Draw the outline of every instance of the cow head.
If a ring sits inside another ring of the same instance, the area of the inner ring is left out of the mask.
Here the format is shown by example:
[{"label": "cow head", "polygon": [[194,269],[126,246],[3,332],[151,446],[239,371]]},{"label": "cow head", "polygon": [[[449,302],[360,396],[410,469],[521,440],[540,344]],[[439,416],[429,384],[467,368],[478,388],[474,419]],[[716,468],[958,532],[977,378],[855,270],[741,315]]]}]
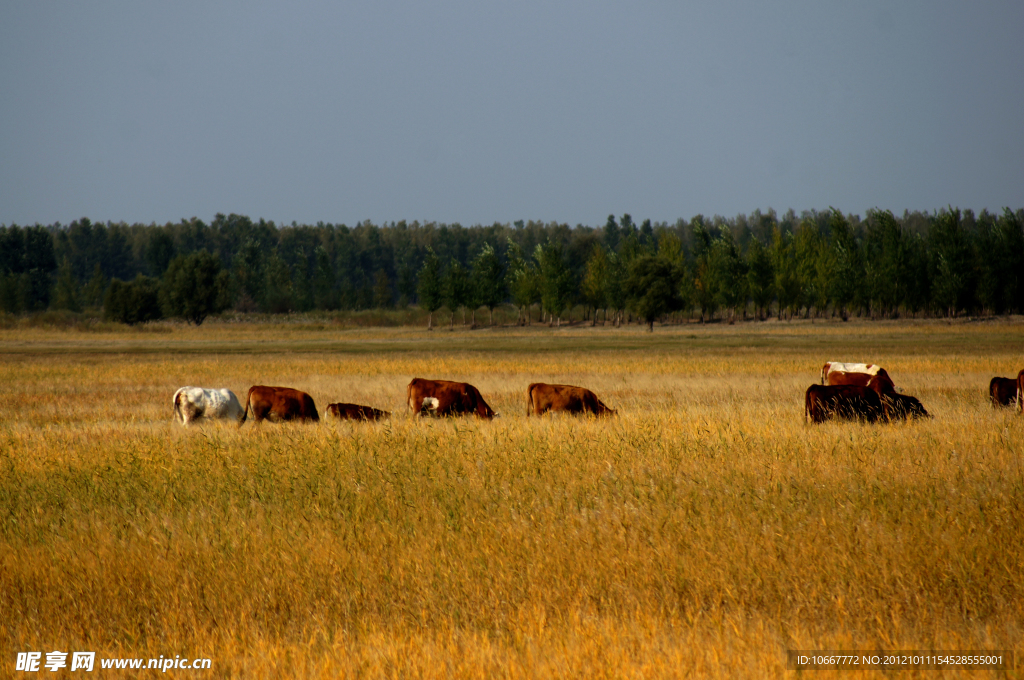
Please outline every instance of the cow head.
[{"label": "cow head", "polygon": [[905,397],[901,401],[905,402],[903,408],[904,408],[908,416],[914,418],[924,417],[929,418],[933,418],[925,409],[919,400],[914,397]]},{"label": "cow head", "polygon": [[913,418],[932,418],[933,416],[929,414],[918,399],[912,396],[893,393],[883,397],[888,411],[890,412],[890,417],[902,419]]},{"label": "cow head", "polygon": [[440,406],[440,400],[435,397],[425,397],[424,396],[419,414],[420,416],[435,417],[439,417],[438,410]]}]

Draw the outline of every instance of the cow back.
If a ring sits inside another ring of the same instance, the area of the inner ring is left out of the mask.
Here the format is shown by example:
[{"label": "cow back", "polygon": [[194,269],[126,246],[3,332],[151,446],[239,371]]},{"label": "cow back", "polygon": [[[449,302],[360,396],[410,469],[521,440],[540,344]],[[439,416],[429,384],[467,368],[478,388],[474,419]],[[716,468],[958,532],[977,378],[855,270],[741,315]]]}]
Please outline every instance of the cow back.
[{"label": "cow back", "polygon": [[614,415],[615,411],[606,406],[591,390],[579,386],[533,383],[528,388],[528,403],[527,416],[532,412],[539,416],[547,412],[563,412],[577,414],[590,413],[596,416],[607,415]]},{"label": "cow back", "polygon": [[824,385],[838,386],[845,385],[869,387],[880,395],[895,391],[895,385],[884,368],[873,364],[846,364],[835,362],[829,362],[823,369],[822,381]]},{"label": "cow back", "polygon": [[319,416],[314,401],[311,396],[304,392],[293,388],[270,386],[252,386],[247,394],[246,405],[241,422],[244,423],[249,410],[253,412],[255,421],[260,422],[265,419],[287,421],[294,420],[318,422]]},{"label": "cow back", "polygon": [[173,398],[174,411],[177,417],[181,418],[184,425],[201,418],[214,419],[218,418],[239,420],[243,412],[241,405],[233,392],[227,388],[217,389],[212,389],[190,386],[186,386],[177,390]]},{"label": "cow back", "polygon": [[486,402],[477,388],[471,384],[451,381],[414,378],[407,387],[407,402],[414,415],[423,414],[423,402],[425,398],[437,399],[437,405],[433,410],[437,415],[445,416],[473,414],[486,419],[491,419],[496,415]]},{"label": "cow back", "polygon": [[368,406],[346,403],[332,403],[327,408],[327,415],[333,417],[344,420],[377,420],[389,417],[391,413]]}]

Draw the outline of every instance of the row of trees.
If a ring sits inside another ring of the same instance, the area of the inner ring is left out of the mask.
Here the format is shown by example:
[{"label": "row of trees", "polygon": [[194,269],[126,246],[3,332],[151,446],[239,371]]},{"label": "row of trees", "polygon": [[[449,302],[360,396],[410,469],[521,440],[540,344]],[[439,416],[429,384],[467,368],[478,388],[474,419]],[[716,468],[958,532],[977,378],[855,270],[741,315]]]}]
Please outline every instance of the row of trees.
[{"label": "row of trees", "polygon": [[870,210],[863,219],[834,210],[743,215],[635,224],[630,215],[609,216],[602,228],[530,221],[471,227],[431,223],[279,225],[238,215],[217,215],[210,225],[195,218],[165,225],[99,224],[84,218],[67,225],[0,226],[0,308],[9,313],[102,307],[107,317],[133,323],[172,314],[196,323],[224,309],[272,312],[381,308],[417,304],[428,312],[430,325],[436,311],[447,308],[451,325],[460,310],[464,324],[480,310],[514,303],[522,323],[532,322],[534,312],[555,325],[576,313],[589,320],[617,323],[636,316],[649,324],[672,313],[698,314],[700,319],[804,315],[869,315],[876,318],[910,314],[1006,313],[1024,311],[1024,210],[978,214],[951,208],[931,214]]}]

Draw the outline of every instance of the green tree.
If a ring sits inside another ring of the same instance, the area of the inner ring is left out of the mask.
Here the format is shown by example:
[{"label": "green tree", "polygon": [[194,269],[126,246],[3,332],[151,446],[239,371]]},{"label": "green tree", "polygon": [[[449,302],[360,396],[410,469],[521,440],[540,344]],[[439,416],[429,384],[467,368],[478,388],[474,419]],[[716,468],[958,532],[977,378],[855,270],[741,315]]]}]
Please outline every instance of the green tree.
[{"label": "green tree", "polygon": [[374,291],[374,306],[378,309],[390,309],[394,307],[394,300],[389,279],[386,270],[382,268],[377,271],[375,278]]},{"label": "green tree", "polygon": [[219,258],[204,249],[187,255],[178,255],[170,261],[164,275],[161,290],[163,308],[169,316],[184,318],[188,322],[199,327],[210,314],[219,313],[228,306],[229,297],[228,292],[229,284],[227,272],[222,270]]},{"label": "green tree", "polygon": [[778,319],[781,320],[784,312],[788,313],[790,320],[800,306],[801,294],[801,284],[796,265],[796,260],[793,253],[794,248],[792,234],[788,231],[784,231],[780,226],[776,226],[773,230],[771,253],[772,264],[775,275],[775,289],[778,299]]},{"label": "green tree", "polygon": [[591,255],[586,264],[581,285],[581,290],[583,301],[594,309],[591,325],[596,325],[598,309],[605,309],[605,324],[607,320],[607,296],[606,292],[607,278],[607,272],[609,264],[608,256],[603,246],[595,245]]},{"label": "green tree", "polygon": [[628,303],[632,311],[647,324],[649,332],[653,331],[653,322],[665,314],[679,308],[678,287],[679,269],[666,258],[649,254],[637,257],[630,262],[626,283],[628,294]]},{"label": "green tree", "polygon": [[729,229],[723,228],[720,236],[712,243],[709,261],[709,267],[712,272],[712,292],[715,304],[729,311],[729,323],[733,322],[736,308],[746,306],[747,295],[746,290],[746,273],[744,264]]},{"label": "green tree", "polygon": [[976,298],[981,307],[998,314],[1021,309],[1024,295],[1021,284],[1024,279],[1024,235],[1019,217],[1006,208],[1003,215],[997,217],[984,210],[978,218],[973,249],[976,274]]},{"label": "green tree", "polygon": [[266,271],[264,249],[259,240],[250,237],[242,244],[234,258],[234,281],[237,288],[240,308],[250,310],[264,307],[266,300],[267,275]]},{"label": "green tree", "polygon": [[54,309],[81,312],[82,310],[79,300],[79,286],[75,276],[69,259],[64,257],[58,271],[58,275],[51,304]]},{"label": "green tree", "polygon": [[294,303],[292,279],[288,266],[275,250],[266,261],[265,306],[265,310],[274,313],[288,313],[294,309]]},{"label": "green tree", "polygon": [[621,235],[621,230],[614,215],[609,215],[603,230],[603,241],[606,248],[613,253],[618,251]]},{"label": "green tree", "polygon": [[444,301],[451,313],[450,322],[450,329],[454,328],[454,315],[459,308],[463,309],[463,325],[466,325],[466,316],[465,309],[471,302],[473,298],[472,283],[469,273],[457,259],[451,259],[444,281]]},{"label": "green tree", "polygon": [[418,274],[418,285],[417,289],[420,307],[428,311],[428,330],[432,330],[432,315],[444,304],[444,277],[439,259],[432,249],[428,248],[424,263]]},{"label": "green tree", "polygon": [[978,304],[983,311],[1001,314],[1003,310],[996,253],[997,244],[996,231],[996,218],[984,209],[976,221],[972,252],[976,277],[976,284],[975,295]]},{"label": "green tree", "polygon": [[513,302],[519,311],[518,325],[531,322],[529,307],[540,299],[540,282],[538,273],[534,264],[524,259],[521,250],[518,245],[509,238],[508,243],[508,257],[509,263],[506,275],[506,280]]},{"label": "green tree", "polygon": [[340,298],[337,286],[335,271],[329,255],[325,248],[321,245],[316,248],[315,253],[316,264],[313,285],[314,303],[317,309],[330,310],[337,310],[340,306]]},{"label": "green tree", "polygon": [[702,216],[698,215],[691,222],[691,241],[694,253],[694,265],[692,282],[693,299],[700,309],[701,323],[712,319],[719,303],[720,297],[718,293],[720,286],[720,282],[718,278],[720,271],[712,260],[714,255],[712,246],[714,241],[709,230],[705,225]]},{"label": "green tree", "polygon": [[397,288],[399,295],[399,306],[404,308],[414,301],[416,296],[417,278],[413,252],[411,250],[405,253],[399,266]]},{"label": "green tree", "polygon": [[24,230],[24,246],[22,282],[21,287],[23,295],[22,307],[26,311],[36,311],[45,309],[49,306],[51,287],[51,272],[57,268],[52,235],[42,227],[34,226]]},{"label": "green tree", "polygon": [[314,308],[314,298],[313,281],[310,274],[307,262],[303,259],[298,262],[291,269],[291,284],[293,310],[301,312],[308,312]]},{"label": "green tree", "polygon": [[657,255],[673,265],[676,284],[675,297],[676,309],[691,311],[694,297],[693,280],[686,259],[685,252],[682,241],[677,233],[665,230],[658,237]]},{"label": "green tree", "polygon": [[619,327],[622,322],[622,312],[626,308],[628,299],[626,282],[627,272],[627,265],[623,257],[613,252],[609,252],[604,289],[608,306],[614,311],[614,326]]},{"label": "green tree", "polygon": [[109,282],[99,262],[95,262],[94,268],[92,276],[86,285],[83,291],[83,302],[85,307],[92,308],[98,308],[102,307],[105,295]]},{"label": "green tree", "polygon": [[805,318],[809,317],[812,308],[816,308],[819,314],[827,302],[828,289],[830,284],[829,273],[831,266],[828,252],[823,253],[824,241],[821,233],[814,221],[808,218],[803,220],[794,235],[792,251],[797,279],[799,283],[800,298],[798,306],[806,308]]},{"label": "green tree", "polygon": [[493,326],[493,309],[503,302],[508,295],[508,288],[504,268],[498,255],[494,249],[489,243],[485,243],[472,265],[472,284],[476,293],[477,301],[489,310],[489,324]]},{"label": "green tree", "polygon": [[682,242],[677,234],[667,230],[659,234],[657,242],[656,254],[663,258],[674,265],[682,264],[685,260],[685,254]]},{"label": "green tree", "polygon": [[825,292],[825,303],[818,307],[820,312],[830,299],[844,321],[848,319],[848,308],[863,287],[861,266],[858,247],[850,228],[848,220],[836,208],[831,208],[829,220],[831,236],[828,250],[823,248],[819,258],[819,303],[822,299],[822,288]]},{"label": "green tree", "polygon": [[23,279],[22,275],[13,273],[4,273],[0,272],[0,309],[7,313],[16,314],[20,313],[23,309],[23,301],[25,297],[23,286]]},{"label": "green tree", "polygon": [[968,233],[964,228],[960,210],[950,207],[948,211],[941,212],[932,226],[929,237],[931,258],[930,265],[934,305],[953,318],[962,310],[970,307],[973,295],[972,256]]},{"label": "green tree", "polygon": [[640,234],[633,221],[631,215],[627,213],[620,218],[620,229],[621,233],[620,242],[618,248],[618,254],[623,257],[625,266],[628,267],[632,259],[642,254],[642,248],[640,238]]},{"label": "green tree", "polygon": [[176,253],[173,239],[166,229],[160,228],[151,228],[149,241],[146,247],[146,259],[152,274],[156,276],[162,276]]},{"label": "green tree", "polygon": [[560,328],[561,315],[570,305],[575,288],[572,273],[564,259],[562,247],[559,243],[550,240],[545,244],[536,246],[534,258],[537,262],[541,283],[541,301],[544,309],[549,313],[549,326],[552,319],[557,319],[557,324]]},{"label": "green tree", "polygon": [[909,289],[909,249],[907,241],[898,222],[890,211],[869,210],[865,240],[865,284],[872,315],[888,316],[895,318],[898,314],[898,307],[907,300]]},{"label": "green tree", "polygon": [[758,238],[752,238],[747,251],[747,287],[754,304],[756,314],[761,321],[765,319],[770,305],[775,295],[775,275],[770,254],[768,250]]},{"label": "green tree", "polygon": [[108,288],[104,303],[104,317],[108,320],[116,321],[130,325],[163,318],[160,300],[160,286],[158,280],[140,274],[131,282],[125,282],[115,278]]},{"label": "green tree", "polygon": [[1004,311],[1024,312],[1024,219],[1024,212],[1014,213],[1009,208],[1005,208],[1002,216],[998,219],[994,228],[995,249],[993,253],[997,278],[1001,283],[1000,290],[997,296],[999,308]]},{"label": "green tree", "polygon": [[928,308],[931,298],[931,283],[929,273],[929,262],[927,244],[925,238],[920,234],[907,237],[908,259],[908,283],[905,304],[914,317],[920,311]]}]

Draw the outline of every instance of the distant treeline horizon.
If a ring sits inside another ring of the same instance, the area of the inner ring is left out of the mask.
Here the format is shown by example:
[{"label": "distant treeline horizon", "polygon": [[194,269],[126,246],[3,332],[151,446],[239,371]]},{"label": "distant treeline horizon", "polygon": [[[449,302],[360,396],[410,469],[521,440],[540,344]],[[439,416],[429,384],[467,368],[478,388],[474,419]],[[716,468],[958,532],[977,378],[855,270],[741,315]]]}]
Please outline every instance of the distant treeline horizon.
[{"label": "distant treeline horizon", "polygon": [[209,224],[197,218],[164,224],[95,223],[84,217],[66,225],[0,226],[0,310],[13,314],[53,310],[103,309],[107,317],[129,323],[176,315],[199,324],[209,314],[229,309],[275,313],[419,306],[432,314],[439,309],[470,312],[511,304],[519,309],[520,320],[637,317],[649,324],[683,313],[707,319],[853,315],[887,319],[902,315],[1006,314],[1024,310],[1024,209],[978,213],[952,207],[931,213],[871,210],[863,217],[834,210],[777,213],[771,209],[731,218],[696,216],[670,223],[610,215],[602,227],[533,221],[471,226],[428,222],[287,225],[219,212]]}]

